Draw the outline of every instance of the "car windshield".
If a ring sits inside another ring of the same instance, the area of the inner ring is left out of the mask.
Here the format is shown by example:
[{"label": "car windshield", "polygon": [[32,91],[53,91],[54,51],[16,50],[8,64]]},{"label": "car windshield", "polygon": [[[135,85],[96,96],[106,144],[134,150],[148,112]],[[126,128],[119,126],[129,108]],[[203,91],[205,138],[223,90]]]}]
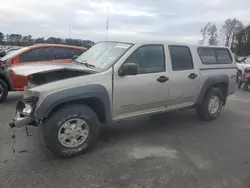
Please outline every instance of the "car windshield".
[{"label": "car windshield", "polygon": [[2,61],[8,60],[9,59],[22,52],[27,51],[25,50],[29,49],[29,47],[26,47],[16,50],[8,52],[5,56],[0,59]]},{"label": "car windshield", "polygon": [[80,64],[81,63],[87,65],[85,66],[91,65],[88,67],[93,67],[102,71],[107,69],[115,63],[128,49],[132,47],[133,44],[129,43],[117,42],[99,42],[93,46],[73,61]]}]

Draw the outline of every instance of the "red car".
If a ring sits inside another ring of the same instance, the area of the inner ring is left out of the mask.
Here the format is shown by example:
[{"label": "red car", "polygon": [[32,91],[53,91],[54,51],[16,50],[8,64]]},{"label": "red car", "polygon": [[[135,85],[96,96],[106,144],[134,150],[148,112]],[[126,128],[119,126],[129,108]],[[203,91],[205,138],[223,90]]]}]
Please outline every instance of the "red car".
[{"label": "red car", "polygon": [[37,44],[27,47],[25,47],[10,53],[0,59],[0,102],[4,101],[7,96],[9,91],[23,91],[24,87],[28,84],[27,78],[23,76],[16,75],[12,72],[7,71],[7,68],[11,66],[21,66],[25,64],[40,62],[55,62],[66,63],[71,62],[73,57],[81,54],[88,49],[84,47],[72,46],[68,45],[48,44]]}]

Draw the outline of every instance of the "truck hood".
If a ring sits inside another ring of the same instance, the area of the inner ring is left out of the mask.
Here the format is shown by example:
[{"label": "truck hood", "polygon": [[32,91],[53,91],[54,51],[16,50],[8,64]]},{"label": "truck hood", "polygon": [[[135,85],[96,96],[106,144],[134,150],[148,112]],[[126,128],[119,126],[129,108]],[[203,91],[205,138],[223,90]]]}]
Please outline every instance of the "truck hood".
[{"label": "truck hood", "polygon": [[83,65],[78,65],[74,63],[55,63],[48,62],[44,63],[35,63],[23,65],[14,66],[9,68],[12,71],[17,75],[27,76],[32,75],[38,73],[52,72],[60,70],[67,70],[88,72],[95,73],[93,72],[98,72],[97,70],[91,69],[88,68]]},{"label": "truck hood", "polygon": [[78,65],[74,63],[35,63],[33,64],[22,65],[11,67],[10,69],[17,75],[27,76],[28,78],[28,87],[31,88],[45,84],[56,81],[68,79],[76,77],[89,75],[92,74],[98,73],[99,71],[85,67],[85,65]]}]

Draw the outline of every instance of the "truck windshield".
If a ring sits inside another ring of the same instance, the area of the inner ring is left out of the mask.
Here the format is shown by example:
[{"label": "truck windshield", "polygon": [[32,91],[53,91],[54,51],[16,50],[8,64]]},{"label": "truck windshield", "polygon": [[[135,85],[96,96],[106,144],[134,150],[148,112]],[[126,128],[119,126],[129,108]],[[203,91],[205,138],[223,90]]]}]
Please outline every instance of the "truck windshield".
[{"label": "truck windshield", "polygon": [[129,43],[117,42],[110,42],[106,41],[108,42],[100,42],[96,44],[89,49],[73,61],[77,63],[82,64],[81,63],[86,65],[86,63],[102,71],[107,69],[113,64],[123,55],[124,55],[127,50],[132,47],[133,44]]}]

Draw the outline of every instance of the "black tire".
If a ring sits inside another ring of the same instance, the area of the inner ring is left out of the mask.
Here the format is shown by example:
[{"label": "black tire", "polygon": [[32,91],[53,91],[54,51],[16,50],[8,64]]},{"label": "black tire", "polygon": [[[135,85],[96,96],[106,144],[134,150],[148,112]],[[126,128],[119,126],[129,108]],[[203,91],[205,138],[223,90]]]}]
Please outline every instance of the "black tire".
[{"label": "black tire", "polygon": [[[85,105],[77,104],[73,104],[71,105],[67,105],[60,107],[60,109],[55,112],[49,117],[45,121],[42,125],[43,126],[44,140],[47,147],[50,151],[54,157],[72,157],[78,155],[87,151],[94,146],[97,140],[99,133],[100,127],[100,123],[98,117],[94,111],[89,107]],[[65,121],[66,121],[74,118],[78,118],[82,119],[87,122],[89,129],[89,134],[86,140],[82,144],[77,147],[73,147],[73,148],[63,146],[60,142],[58,138],[58,132]]]},{"label": "black tire", "polygon": [[[223,95],[220,89],[216,88],[210,88],[208,92],[207,92],[205,97],[204,98],[203,102],[196,108],[196,111],[199,117],[204,120],[208,121],[214,119],[219,115],[222,110],[223,106]],[[209,103],[210,99],[214,96],[217,96],[219,99],[219,107],[217,111],[213,114],[212,115],[209,111]]]},{"label": "black tire", "polygon": [[4,101],[5,101],[6,97],[7,98],[8,93],[9,89],[8,91],[8,86],[4,80],[0,79],[0,87],[2,90],[0,92],[0,103]]}]

